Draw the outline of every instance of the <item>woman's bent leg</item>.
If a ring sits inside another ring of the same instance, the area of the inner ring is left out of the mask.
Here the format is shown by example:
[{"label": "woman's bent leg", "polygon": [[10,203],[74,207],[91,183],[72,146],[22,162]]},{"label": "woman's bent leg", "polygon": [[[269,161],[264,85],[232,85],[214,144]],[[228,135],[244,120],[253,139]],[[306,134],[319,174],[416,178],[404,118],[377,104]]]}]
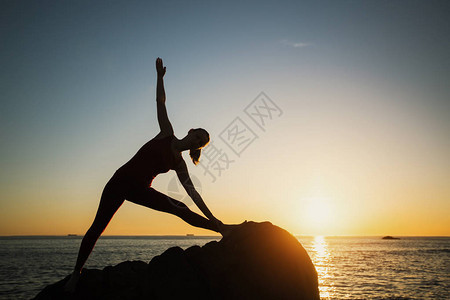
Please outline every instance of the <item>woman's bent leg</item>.
[{"label": "woman's bent leg", "polygon": [[134,191],[127,196],[127,200],[140,205],[160,211],[169,213],[177,216],[183,219],[184,221],[193,226],[211,230],[219,233],[219,231],[215,224],[210,220],[190,210],[184,203],[174,199],[150,187],[151,188],[143,188]]}]

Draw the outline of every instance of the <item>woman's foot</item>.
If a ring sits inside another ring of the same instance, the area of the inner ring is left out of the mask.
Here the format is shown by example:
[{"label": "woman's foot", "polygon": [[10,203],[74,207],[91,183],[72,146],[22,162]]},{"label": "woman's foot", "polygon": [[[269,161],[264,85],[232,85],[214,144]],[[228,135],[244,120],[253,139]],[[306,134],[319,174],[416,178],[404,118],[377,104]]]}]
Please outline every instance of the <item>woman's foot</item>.
[{"label": "woman's foot", "polygon": [[64,286],[64,291],[70,293],[70,294],[74,294],[76,290],[77,285],[80,277],[80,273],[78,273],[74,272]]},{"label": "woman's foot", "polygon": [[247,222],[246,219],[243,223],[239,224],[222,224],[219,230],[220,230],[220,232],[224,238],[229,236],[234,229],[246,223]]}]

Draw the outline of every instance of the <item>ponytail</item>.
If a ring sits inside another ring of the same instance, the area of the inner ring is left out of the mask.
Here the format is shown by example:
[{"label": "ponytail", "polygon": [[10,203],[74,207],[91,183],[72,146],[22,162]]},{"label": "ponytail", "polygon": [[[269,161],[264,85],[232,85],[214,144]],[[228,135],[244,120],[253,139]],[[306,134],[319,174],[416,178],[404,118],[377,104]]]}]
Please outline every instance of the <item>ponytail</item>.
[{"label": "ponytail", "polygon": [[196,165],[199,163],[199,159],[201,154],[201,149],[190,149],[190,150],[189,154],[195,166]]},{"label": "ponytail", "polygon": [[192,130],[196,131],[198,130],[202,131],[206,134],[207,138],[207,140],[205,144],[200,148],[194,149],[190,149],[190,150],[189,154],[195,166],[196,165],[200,162],[199,161],[201,154],[201,149],[207,145],[209,144],[210,138],[209,134],[205,129],[201,128],[196,128],[198,129],[191,129],[189,132]]}]

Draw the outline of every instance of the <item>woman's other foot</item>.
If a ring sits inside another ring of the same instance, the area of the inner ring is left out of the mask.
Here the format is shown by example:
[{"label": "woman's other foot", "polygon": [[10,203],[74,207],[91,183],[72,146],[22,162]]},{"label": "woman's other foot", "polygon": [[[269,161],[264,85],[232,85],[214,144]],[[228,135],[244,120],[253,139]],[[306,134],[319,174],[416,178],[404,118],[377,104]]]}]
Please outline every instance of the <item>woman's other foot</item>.
[{"label": "woman's other foot", "polygon": [[77,285],[80,277],[80,274],[74,272],[64,286],[64,291],[70,293],[70,294],[74,294],[76,290]]}]

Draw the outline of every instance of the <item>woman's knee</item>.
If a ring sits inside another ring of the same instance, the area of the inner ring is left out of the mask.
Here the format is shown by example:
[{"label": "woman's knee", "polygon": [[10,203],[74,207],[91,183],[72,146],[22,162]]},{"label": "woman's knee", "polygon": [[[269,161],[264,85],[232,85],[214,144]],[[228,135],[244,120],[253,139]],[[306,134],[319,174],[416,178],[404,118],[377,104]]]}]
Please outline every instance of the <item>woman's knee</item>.
[{"label": "woman's knee", "polygon": [[183,202],[176,200],[170,197],[166,197],[165,201],[171,212],[177,214],[182,214],[188,212],[190,212],[190,210],[187,205]]},{"label": "woman's knee", "polygon": [[172,205],[174,209],[186,211],[187,210],[189,210],[188,206],[183,202],[169,198],[169,201],[171,205]]},{"label": "woman's knee", "polygon": [[187,205],[182,202],[175,204],[172,205],[174,206],[173,211],[172,213],[184,219],[185,218],[191,216],[194,212],[189,209]]}]

